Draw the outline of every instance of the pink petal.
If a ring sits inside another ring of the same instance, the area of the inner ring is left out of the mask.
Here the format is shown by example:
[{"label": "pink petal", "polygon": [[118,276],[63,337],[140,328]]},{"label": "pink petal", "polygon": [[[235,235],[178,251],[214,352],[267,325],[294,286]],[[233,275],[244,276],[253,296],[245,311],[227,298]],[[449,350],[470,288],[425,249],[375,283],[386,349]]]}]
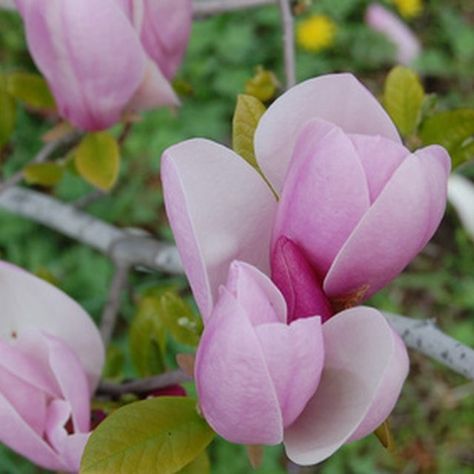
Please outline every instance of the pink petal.
[{"label": "pink petal", "polygon": [[410,64],[418,57],[421,51],[421,46],[419,41],[413,32],[394,14],[378,4],[373,4],[368,7],[366,13],[365,20],[368,26],[384,35],[390,41],[396,46],[397,52],[397,61],[403,64]]},{"label": "pink petal", "polygon": [[291,325],[279,324],[265,324],[257,327],[256,332],[262,348],[267,366],[275,387],[283,417],[283,423],[285,427],[293,423],[303,410],[307,403],[314,394],[319,383],[324,361],[324,352],[321,321],[320,317],[311,317],[294,321]]},{"label": "pink petal", "polygon": [[136,32],[123,12],[113,0],[80,0],[49,0],[45,3],[41,0],[17,0],[25,23],[28,45],[33,58],[50,85],[58,105],[60,114],[80,128],[88,130],[97,130],[107,128],[120,120],[122,111],[137,89],[145,74],[145,55]]},{"label": "pink petal", "polygon": [[272,279],[283,295],[288,305],[288,321],[290,322],[302,317],[316,316],[321,316],[323,322],[333,315],[333,311],[327,298],[322,289],[321,283],[318,279],[303,253],[293,241],[282,235],[277,241],[273,250],[271,267]]},{"label": "pink petal", "polygon": [[234,261],[230,266],[228,279],[226,284],[226,288],[234,297],[246,313],[254,326],[259,324],[279,322],[283,323],[287,323],[287,309],[285,300],[281,294],[269,278],[255,267],[244,262]]},{"label": "pink petal", "polygon": [[278,193],[280,193],[293,150],[301,129],[309,119],[319,118],[335,124],[342,128],[344,132],[373,135],[380,135],[398,142],[401,141],[395,126],[379,103],[365,87],[352,74],[330,74],[308,80],[292,88],[275,101],[261,119],[255,134],[255,149],[258,162],[263,172]]},{"label": "pink petal", "polygon": [[192,5],[191,0],[143,0],[144,13],[141,31],[141,40],[148,54],[156,63],[163,72],[164,76],[169,80],[174,76],[180,64],[185,53],[191,31],[192,17]]},{"label": "pink petal", "polygon": [[266,365],[259,341],[247,316],[242,308],[228,290],[224,287],[211,317],[207,323],[197,352],[195,374],[196,386],[202,411],[207,421],[219,435],[231,442],[242,444],[279,444],[283,437],[283,423],[276,393]]},{"label": "pink petal", "polygon": [[204,319],[208,318],[216,298],[218,286],[225,282],[231,260],[241,260],[256,266],[265,273],[269,273],[269,250],[270,236],[276,204],[273,194],[257,172],[240,157],[225,147],[203,139],[195,139],[180,143],[166,150],[162,159],[162,177],[166,209],[182,261],[197,303]]},{"label": "pink petal", "polygon": [[334,258],[356,225],[369,207],[369,197],[366,177],[358,156],[351,141],[341,129],[327,122],[312,119],[302,130],[297,142],[277,211],[273,235],[273,246],[281,235],[292,240],[302,249],[320,277],[324,277]]},{"label": "pink petal", "polygon": [[[301,415],[293,425],[286,430],[284,442],[289,459],[300,465],[308,465],[321,462],[332,454],[348,440],[366,418],[374,404],[383,398],[383,408],[386,410],[392,407],[399,395],[399,390],[408,371],[406,353],[400,353],[399,343],[393,331],[382,315],[375,309],[360,307],[342,312],[330,319],[323,327],[325,354],[325,363],[319,387]],[[397,382],[384,385],[397,357],[400,357],[399,365],[405,368],[396,373]],[[386,417],[390,413],[382,413]]]},{"label": "pink petal", "polygon": [[179,106],[180,102],[171,85],[154,63],[147,59],[147,68],[142,82],[132,99],[127,106],[128,110],[142,111],[157,107],[170,106]]},{"label": "pink petal", "polygon": [[402,271],[405,267],[422,249],[431,238],[438,226],[444,212],[446,201],[447,180],[450,164],[449,156],[443,148],[438,146],[431,146],[418,151],[405,159],[389,181],[375,202],[355,229],[336,257],[324,281],[324,290],[332,300],[338,300],[342,307],[347,302],[353,305],[367,298],[383,287]]},{"label": "pink petal", "polygon": [[0,261],[0,301],[2,301],[2,317],[0,323],[0,338],[11,339],[13,333],[19,334],[29,327],[36,328],[62,339],[78,356],[88,376],[91,392],[96,388],[104,362],[104,347],[97,328],[90,317],[78,304],[57,288],[13,265]]},{"label": "pink petal", "polygon": [[381,136],[355,135],[350,136],[364,169],[367,178],[370,196],[370,203],[374,202],[393,174],[403,161],[410,153],[404,145]]},{"label": "pink petal", "polygon": [[0,392],[0,441],[10,448],[43,468],[58,471],[64,470],[65,466],[62,463],[59,457],[43,439],[23,420],[10,403]]}]

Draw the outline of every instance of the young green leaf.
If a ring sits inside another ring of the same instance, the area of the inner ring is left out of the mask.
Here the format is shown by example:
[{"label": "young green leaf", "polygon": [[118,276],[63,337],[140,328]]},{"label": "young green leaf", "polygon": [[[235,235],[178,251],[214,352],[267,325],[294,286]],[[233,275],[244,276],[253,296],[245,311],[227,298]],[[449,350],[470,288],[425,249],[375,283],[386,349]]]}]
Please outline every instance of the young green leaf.
[{"label": "young green leaf", "polygon": [[199,341],[199,336],[202,329],[202,324],[200,319],[186,302],[173,292],[168,292],[161,296],[161,310],[159,315],[175,340],[180,343],[192,346],[196,346]]},{"label": "young green leaf", "polygon": [[420,137],[425,145],[435,144],[439,144],[445,147],[451,155],[454,167],[474,157],[474,148],[473,144],[474,134],[474,109],[459,109],[448,111],[440,112],[428,118],[422,123]]},{"label": "young green leaf", "polygon": [[186,467],[179,471],[179,474],[210,474],[210,465],[209,458],[206,452],[201,453],[196,459],[186,466]]},{"label": "young green leaf", "polygon": [[51,162],[52,163],[33,163],[26,166],[23,173],[27,183],[49,187],[56,185],[61,179],[64,173],[64,168],[60,164]]},{"label": "young green leaf", "polygon": [[91,133],[83,138],[76,150],[75,157],[75,162],[76,168],[81,176],[88,182],[97,188],[103,191],[108,191],[113,187],[118,177],[120,165],[120,155],[119,146],[115,138],[105,132]]},{"label": "young green leaf", "polygon": [[257,98],[250,95],[241,94],[238,97],[233,119],[233,148],[235,152],[241,156],[250,164],[258,170],[258,166],[255,155],[253,141],[256,128],[261,117],[266,109],[264,105]]},{"label": "young green leaf", "polygon": [[16,103],[13,97],[7,91],[5,78],[0,74],[0,148],[4,146],[9,140],[15,128],[16,116]]},{"label": "young green leaf", "polygon": [[12,96],[23,102],[28,106],[38,109],[54,110],[56,106],[54,99],[45,80],[40,75],[30,73],[16,72],[8,75],[7,85],[8,91]]},{"label": "young green leaf", "polygon": [[276,93],[279,86],[278,80],[273,72],[266,70],[259,65],[254,76],[246,82],[245,89],[245,93],[256,98],[261,101],[265,102],[273,98]]},{"label": "young green leaf", "polygon": [[392,69],[387,77],[385,84],[383,103],[386,109],[403,137],[407,137],[415,132],[420,120],[424,98],[424,90],[416,74],[408,68],[401,66],[397,66]]},{"label": "young green leaf", "polygon": [[126,405],[107,417],[92,434],[86,446],[81,465],[80,474],[156,473],[165,474],[173,474],[186,467],[204,450],[214,437],[214,433],[197,411],[195,400],[183,397],[159,397]]},{"label": "young green leaf", "polygon": [[139,303],[137,311],[130,326],[129,336],[130,352],[134,365],[141,376],[148,376],[160,373],[165,369],[164,363],[164,359],[166,348],[166,328],[160,315],[161,311],[161,303],[159,297],[153,296],[145,296]]}]

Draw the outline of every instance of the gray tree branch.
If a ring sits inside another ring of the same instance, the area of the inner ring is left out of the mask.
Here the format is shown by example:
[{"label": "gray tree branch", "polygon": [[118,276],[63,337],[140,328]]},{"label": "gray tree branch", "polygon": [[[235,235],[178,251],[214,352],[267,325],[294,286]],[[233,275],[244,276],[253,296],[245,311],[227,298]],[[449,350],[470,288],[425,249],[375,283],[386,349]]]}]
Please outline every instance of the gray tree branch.
[{"label": "gray tree branch", "polygon": [[204,0],[202,1],[194,1],[193,6],[193,14],[195,18],[200,18],[232,11],[274,4],[279,0]]}]

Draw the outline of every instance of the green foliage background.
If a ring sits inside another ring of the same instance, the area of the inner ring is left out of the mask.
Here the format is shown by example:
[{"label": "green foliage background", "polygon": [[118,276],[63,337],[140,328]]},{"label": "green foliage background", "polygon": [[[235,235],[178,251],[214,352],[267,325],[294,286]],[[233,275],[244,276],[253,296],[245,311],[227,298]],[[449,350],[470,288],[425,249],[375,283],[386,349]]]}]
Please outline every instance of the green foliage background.
[{"label": "green foliage background", "polygon": [[[141,228],[163,239],[172,240],[164,213],[159,177],[159,160],[164,147],[193,136],[206,137],[229,144],[233,112],[237,94],[244,92],[245,84],[259,64],[274,71],[283,83],[281,42],[278,10],[272,7],[224,15],[195,23],[187,56],[175,85],[182,94],[183,105],[178,113],[162,110],[150,112],[135,126],[124,148],[120,179],[113,191],[88,207],[87,211],[120,226]],[[398,450],[395,456],[386,453],[374,437],[345,447],[325,463],[304,472],[329,474],[404,473],[469,474],[474,470],[471,431],[474,421],[473,389],[463,378],[413,352],[411,374],[392,419]],[[474,345],[473,317],[474,311],[474,246],[460,226],[454,213],[449,209],[440,229],[432,242],[400,278],[373,299],[372,303],[380,308],[414,316],[435,317],[443,330],[467,344]],[[92,250],[35,224],[0,211],[0,256],[53,280],[97,318],[104,304],[112,269],[109,261]],[[426,2],[422,15],[409,23],[424,43],[424,51],[416,66],[428,92],[438,94],[439,108],[474,107],[473,79],[474,75],[474,5],[468,0],[451,1],[431,0]],[[368,2],[362,0],[314,1],[312,11],[327,14],[338,24],[334,47],[316,55],[300,51],[298,55],[298,76],[300,80],[323,73],[343,70],[354,72],[377,93],[381,94],[383,81],[393,62],[393,46],[363,25],[363,14]],[[109,373],[116,376],[137,376],[129,353],[126,330],[142,295],[156,286],[171,286],[182,291],[187,287],[184,278],[167,278],[154,274],[135,272],[131,278],[133,292],[123,302]],[[43,118],[18,107],[17,127],[12,142],[0,155],[3,175],[7,176],[24,166],[41,146],[40,136],[50,127]],[[4,72],[34,69],[25,48],[21,23],[15,14],[0,11],[0,62]],[[209,450],[214,474],[242,474],[251,472],[243,449],[217,439]],[[73,202],[93,190],[71,168],[52,192],[63,200]],[[26,474],[43,472],[4,448],[0,448],[0,474]],[[284,473],[282,450],[276,447],[266,449],[263,466],[255,472],[270,474]],[[173,365],[172,354],[184,348],[170,339],[171,354],[165,364]],[[474,176],[471,163],[464,171]]]}]

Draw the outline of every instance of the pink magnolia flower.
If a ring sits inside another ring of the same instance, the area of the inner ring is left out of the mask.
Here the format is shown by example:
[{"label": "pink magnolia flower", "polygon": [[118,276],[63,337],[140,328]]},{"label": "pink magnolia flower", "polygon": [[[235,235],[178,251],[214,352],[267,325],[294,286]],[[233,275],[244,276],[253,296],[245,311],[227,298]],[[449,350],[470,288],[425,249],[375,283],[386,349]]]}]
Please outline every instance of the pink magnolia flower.
[{"label": "pink magnolia flower", "polygon": [[80,306],[59,290],[42,280],[10,264],[0,262],[0,302],[1,308],[0,343],[0,442],[44,468],[57,471],[78,472],[81,458],[90,431],[90,398],[97,385],[104,361],[104,348],[99,334],[93,322]]},{"label": "pink magnolia flower", "polygon": [[206,325],[197,353],[195,375],[197,389],[203,414],[215,431],[231,442],[246,444],[277,444],[283,441],[289,458],[301,465],[318,463],[328,457],[344,444],[361,438],[374,431],[388,416],[395,405],[408,371],[408,358],[404,344],[377,310],[361,307],[347,310],[335,316],[322,325],[319,315],[298,319],[288,324],[286,303],[282,295],[270,279],[254,267],[235,261],[231,266],[226,286],[220,287],[218,300]]},{"label": "pink magnolia flower", "polygon": [[419,41],[413,32],[408,28],[406,24],[402,21],[393,13],[389,11],[379,4],[371,4],[367,9],[365,19],[368,26],[384,35],[390,41],[396,46],[397,60],[402,64],[409,65],[418,57],[421,51],[421,46]]},{"label": "pink magnolia flower", "polygon": [[29,49],[37,66],[47,79],[57,102],[60,114],[78,127],[87,130],[98,130],[107,128],[117,122],[125,111],[138,110],[160,106],[175,105],[179,102],[169,82],[180,63],[186,47],[191,27],[191,0],[185,0],[47,0],[15,0],[24,21]]},{"label": "pink magnolia flower", "polygon": [[[412,153],[404,147],[393,123],[374,97],[351,74],[334,74],[311,79],[296,86],[277,99],[262,117],[256,131],[254,142],[257,161],[266,180],[252,167],[234,152],[209,140],[193,139],[171,147],[163,154],[162,173],[166,209],[181,257],[196,300],[204,319],[208,319],[216,302],[218,288],[226,279],[230,263],[235,259],[248,262],[272,277],[290,303],[290,321],[304,315],[320,315],[327,319],[337,309],[356,305],[369,297],[396,277],[432,237],[444,213],[450,158],[441,146],[429,146]],[[312,272],[313,277],[305,280],[306,290],[298,283],[298,274]],[[291,294],[301,289],[297,303],[291,303]]]}]

